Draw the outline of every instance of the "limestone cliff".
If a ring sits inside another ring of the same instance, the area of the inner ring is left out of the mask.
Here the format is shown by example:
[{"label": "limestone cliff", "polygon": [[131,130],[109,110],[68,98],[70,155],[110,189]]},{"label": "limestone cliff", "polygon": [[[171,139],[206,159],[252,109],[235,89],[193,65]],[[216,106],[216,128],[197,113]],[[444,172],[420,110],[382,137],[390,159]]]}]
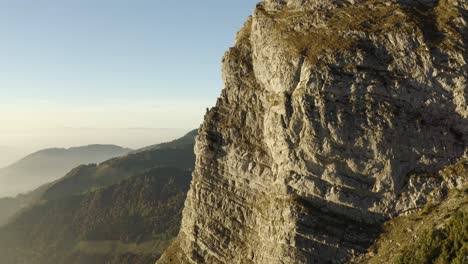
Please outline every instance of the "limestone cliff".
[{"label": "limestone cliff", "polygon": [[464,0],[265,0],[259,4],[238,35],[234,47],[227,52],[223,60],[223,75],[225,86],[216,104],[206,115],[196,143],[196,166],[183,215],[182,227],[177,240],[158,263],[344,263],[366,251],[380,232],[382,222],[389,218],[414,211],[431,201],[444,199],[448,188],[466,184],[466,178],[445,178],[438,174],[439,170],[467,155],[468,132],[467,45],[468,2]]}]

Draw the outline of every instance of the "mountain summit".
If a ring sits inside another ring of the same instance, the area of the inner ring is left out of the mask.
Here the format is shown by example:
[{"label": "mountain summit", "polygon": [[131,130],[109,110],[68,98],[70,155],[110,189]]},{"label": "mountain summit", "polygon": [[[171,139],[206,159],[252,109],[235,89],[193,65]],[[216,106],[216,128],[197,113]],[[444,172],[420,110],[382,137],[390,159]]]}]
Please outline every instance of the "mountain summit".
[{"label": "mountain summit", "polygon": [[468,182],[466,174],[444,176],[439,170],[466,158],[468,138],[467,42],[468,2],[464,0],[417,1],[395,0],[267,0],[260,3],[237,36],[235,46],[226,52],[223,62],[223,76],[225,87],[216,105],[206,115],[196,143],[196,167],[183,214],[182,226],[177,240],[157,263],[346,263],[366,253],[368,248],[382,231],[382,224],[390,218],[417,211],[429,203],[437,203],[443,200],[450,188],[461,187]]}]

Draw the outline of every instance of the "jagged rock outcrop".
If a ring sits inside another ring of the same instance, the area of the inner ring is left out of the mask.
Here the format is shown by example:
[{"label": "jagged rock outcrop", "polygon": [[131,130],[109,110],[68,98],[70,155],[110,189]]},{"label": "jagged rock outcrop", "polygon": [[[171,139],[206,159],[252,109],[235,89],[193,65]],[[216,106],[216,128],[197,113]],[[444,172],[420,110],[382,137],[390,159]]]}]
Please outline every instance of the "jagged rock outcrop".
[{"label": "jagged rock outcrop", "polygon": [[446,194],[447,188],[466,183],[466,179],[444,179],[437,171],[467,155],[468,132],[467,45],[468,2],[461,0],[400,0],[267,0],[257,5],[253,15],[238,34],[235,46],[228,51],[223,60],[223,75],[225,86],[215,107],[207,112],[196,143],[196,167],[184,211],[181,230],[177,240],[157,263],[344,263],[364,252],[380,232],[382,222],[391,217],[414,211],[428,202],[441,200]]}]

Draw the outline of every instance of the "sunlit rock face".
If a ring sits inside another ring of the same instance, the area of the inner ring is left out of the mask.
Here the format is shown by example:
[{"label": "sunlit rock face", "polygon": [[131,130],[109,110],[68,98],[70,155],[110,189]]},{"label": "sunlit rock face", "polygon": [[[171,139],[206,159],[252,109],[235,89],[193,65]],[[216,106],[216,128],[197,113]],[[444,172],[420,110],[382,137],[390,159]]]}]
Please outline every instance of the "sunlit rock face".
[{"label": "sunlit rock face", "polygon": [[225,86],[215,106],[207,112],[196,143],[197,160],[190,191],[185,206],[181,231],[177,240],[158,263],[345,263],[364,252],[380,232],[381,223],[391,217],[413,211],[428,202],[443,199],[447,184],[437,171],[467,155],[468,130],[467,81],[467,2],[463,0],[417,1],[339,0],[269,0],[259,4],[238,35],[235,46],[226,53],[223,60],[223,75]]}]

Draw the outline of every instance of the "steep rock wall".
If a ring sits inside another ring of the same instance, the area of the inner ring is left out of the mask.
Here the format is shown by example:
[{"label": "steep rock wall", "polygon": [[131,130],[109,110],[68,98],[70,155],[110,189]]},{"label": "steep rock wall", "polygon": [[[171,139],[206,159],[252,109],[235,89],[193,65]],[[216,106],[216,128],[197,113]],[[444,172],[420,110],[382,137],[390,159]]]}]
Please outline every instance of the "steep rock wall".
[{"label": "steep rock wall", "polygon": [[235,46],[226,53],[223,62],[224,89],[215,106],[207,112],[196,143],[197,160],[190,191],[185,206],[181,231],[177,240],[158,263],[343,263],[364,252],[379,233],[383,220],[423,207],[427,201],[443,199],[448,183],[436,173],[442,168],[467,155],[468,132],[467,79],[467,2],[462,0],[414,1],[351,0],[347,1],[320,0],[269,0],[259,4],[238,35]]}]

